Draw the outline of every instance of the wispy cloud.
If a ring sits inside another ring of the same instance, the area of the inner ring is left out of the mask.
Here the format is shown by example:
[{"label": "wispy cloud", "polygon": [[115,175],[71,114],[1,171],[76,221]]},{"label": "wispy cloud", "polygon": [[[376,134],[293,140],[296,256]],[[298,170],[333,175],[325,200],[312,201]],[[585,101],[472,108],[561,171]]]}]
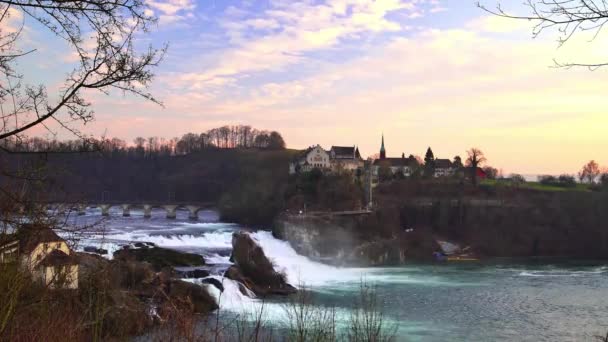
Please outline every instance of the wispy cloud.
[{"label": "wispy cloud", "polygon": [[182,22],[186,20],[194,18],[194,11],[196,7],[196,2],[193,0],[147,0],[146,3],[154,12],[158,16],[160,26],[167,26],[173,24]]},{"label": "wispy cloud", "polygon": [[389,14],[401,11],[412,14],[418,12],[420,1],[384,0],[373,1],[339,0],[324,4],[313,3],[306,1],[295,1],[291,2],[271,1],[268,8],[255,12],[248,8],[228,7],[218,23],[230,40],[231,46],[217,56],[217,63],[208,66],[204,71],[186,73],[176,80],[190,85],[195,89],[203,90],[209,84],[213,85],[219,83],[218,79],[225,79],[228,84],[237,78],[248,77],[253,73],[283,70],[288,67],[308,59],[310,53],[335,48],[342,42],[350,39],[361,40],[370,35],[388,32],[396,32],[406,29],[402,23],[389,19]]}]

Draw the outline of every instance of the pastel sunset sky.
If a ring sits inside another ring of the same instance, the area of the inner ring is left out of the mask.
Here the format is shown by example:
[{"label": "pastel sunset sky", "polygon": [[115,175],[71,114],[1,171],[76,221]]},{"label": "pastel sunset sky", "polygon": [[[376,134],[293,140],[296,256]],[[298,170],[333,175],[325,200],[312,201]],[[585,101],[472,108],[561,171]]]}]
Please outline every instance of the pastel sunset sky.
[{"label": "pastel sunset sky", "polygon": [[[437,157],[450,158],[462,154],[470,147],[478,147],[486,153],[490,164],[509,173],[576,173],[587,160],[596,159],[601,164],[608,165],[607,70],[565,69],[553,68],[553,60],[585,62],[608,61],[608,44],[601,33],[592,43],[589,36],[580,36],[558,49],[557,32],[548,31],[536,39],[532,38],[530,22],[503,19],[489,15],[469,0],[414,0],[240,1],[148,0],[149,6],[161,20],[153,32],[139,38],[142,44],[151,43],[159,47],[166,41],[170,47],[151,90],[164,103],[164,107],[119,94],[91,94],[97,119],[83,129],[89,133],[121,138],[130,142],[137,136],[160,136],[169,138],[228,124],[246,124],[259,128],[281,131],[290,148],[303,148],[317,143],[328,149],[333,145],[358,145],[364,156],[377,153],[384,132],[388,156],[423,155],[429,145]],[[74,60],[65,45],[58,40],[29,26],[26,41],[40,50],[24,59],[20,66],[29,79],[62,80]],[[517,13],[527,13],[520,1],[501,1]],[[492,8],[496,0],[481,1]],[[26,28],[33,23],[25,17]],[[19,20],[18,12],[12,19]]]}]

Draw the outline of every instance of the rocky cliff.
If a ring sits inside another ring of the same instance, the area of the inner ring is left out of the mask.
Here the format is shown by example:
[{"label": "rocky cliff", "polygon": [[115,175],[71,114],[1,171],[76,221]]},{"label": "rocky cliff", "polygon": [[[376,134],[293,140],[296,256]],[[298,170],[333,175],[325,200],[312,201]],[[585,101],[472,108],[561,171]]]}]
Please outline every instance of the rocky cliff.
[{"label": "rocky cliff", "polygon": [[470,250],[482,257],[553,257],[608,258],[608,195],[600,193],[519,193],[515,196],[475,197],[462,198],[445,196],[423,197],[405,197],[395,193],[386,192],[380,197],[377,210],[371,214],[353,217],[284,215],[277,219],[274,226],[274,233],[277,237],[289,241],[299,253],[334,264],[381,265],[397,264],[409,261],[430,259],[433,252],[440,250],[436,240],[454,241],[462,246],[470,246]]},{"label": "rocky cliff", "polygon": [[408,259],[431,259],[432,251],[438,248],[432,237],[415,231],[407,232],[401,228],[391,213],[384,211],[379,211],[368,215],[346,216],[281,216],[275,221],[273,232],[277,237],[290,242],[294,249],[299,253],[320,261],[336,265],[365,265],[369,266],[394,265],[405,263]]}]

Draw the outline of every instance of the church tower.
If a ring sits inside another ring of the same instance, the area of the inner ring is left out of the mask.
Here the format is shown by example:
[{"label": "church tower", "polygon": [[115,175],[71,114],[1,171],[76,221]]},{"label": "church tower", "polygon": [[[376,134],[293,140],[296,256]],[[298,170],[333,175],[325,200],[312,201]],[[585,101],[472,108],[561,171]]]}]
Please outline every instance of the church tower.
[{"label": "church tower", "polygon": [[380,159],[382,160],[386,159],[386,152],[384,142],[384,137],[382,133],[382,140],[380,152]]}]

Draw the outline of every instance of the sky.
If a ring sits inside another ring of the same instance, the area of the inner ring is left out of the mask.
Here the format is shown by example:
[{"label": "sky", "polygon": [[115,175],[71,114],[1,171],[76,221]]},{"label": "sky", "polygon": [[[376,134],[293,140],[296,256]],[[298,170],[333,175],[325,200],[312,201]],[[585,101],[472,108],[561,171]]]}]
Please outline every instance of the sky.
[{"label": "sky", "polygon": [[[149,34],[137,37],[140,43],[159,47],[168,42],[169,49],[151,88],[152,93],[163,102],[164,107],[140,99],[119,94],[89,94],[97,119],[82,129],[88,133],[122,138],[130,142],[137,136],[175,137],[228,124],[242,124],[281,132],[290,148],[304,148],[318,143],[328,150],[332,145],[358,146],[364,156],[377,154],[383,133],[388,156],[422,155],[430,145],[436,157],[452,159],[456,155],[465,156],[468,148],[477,147],[484,151],[490,164],[506,173],[543,174],[575,173],[591,158],[608,167],[608,143],[605,86],[608,76],[604,69],[596,70],[555,68],[553,60],[584,62],[608,61],[608,47],[601,33],[594,41],[588,36],[579,36],[558,48],[556,32],[548,31],[533,40],[530,22],[504,19],[485,13],[470,0],[297,0],[291,1],[145,0],[160,22]],[[73,54],[61,41],[37,29],[32,20],[15,13],[12,20],[25,20],[27,44],[39,49],[20,62],[21,70],[30,81],[52,83],[63,79],[73,60]],[[527,13],[520,1],[502,1],[515,13]],[[481,2],[493,8],[496,0]]]}]

